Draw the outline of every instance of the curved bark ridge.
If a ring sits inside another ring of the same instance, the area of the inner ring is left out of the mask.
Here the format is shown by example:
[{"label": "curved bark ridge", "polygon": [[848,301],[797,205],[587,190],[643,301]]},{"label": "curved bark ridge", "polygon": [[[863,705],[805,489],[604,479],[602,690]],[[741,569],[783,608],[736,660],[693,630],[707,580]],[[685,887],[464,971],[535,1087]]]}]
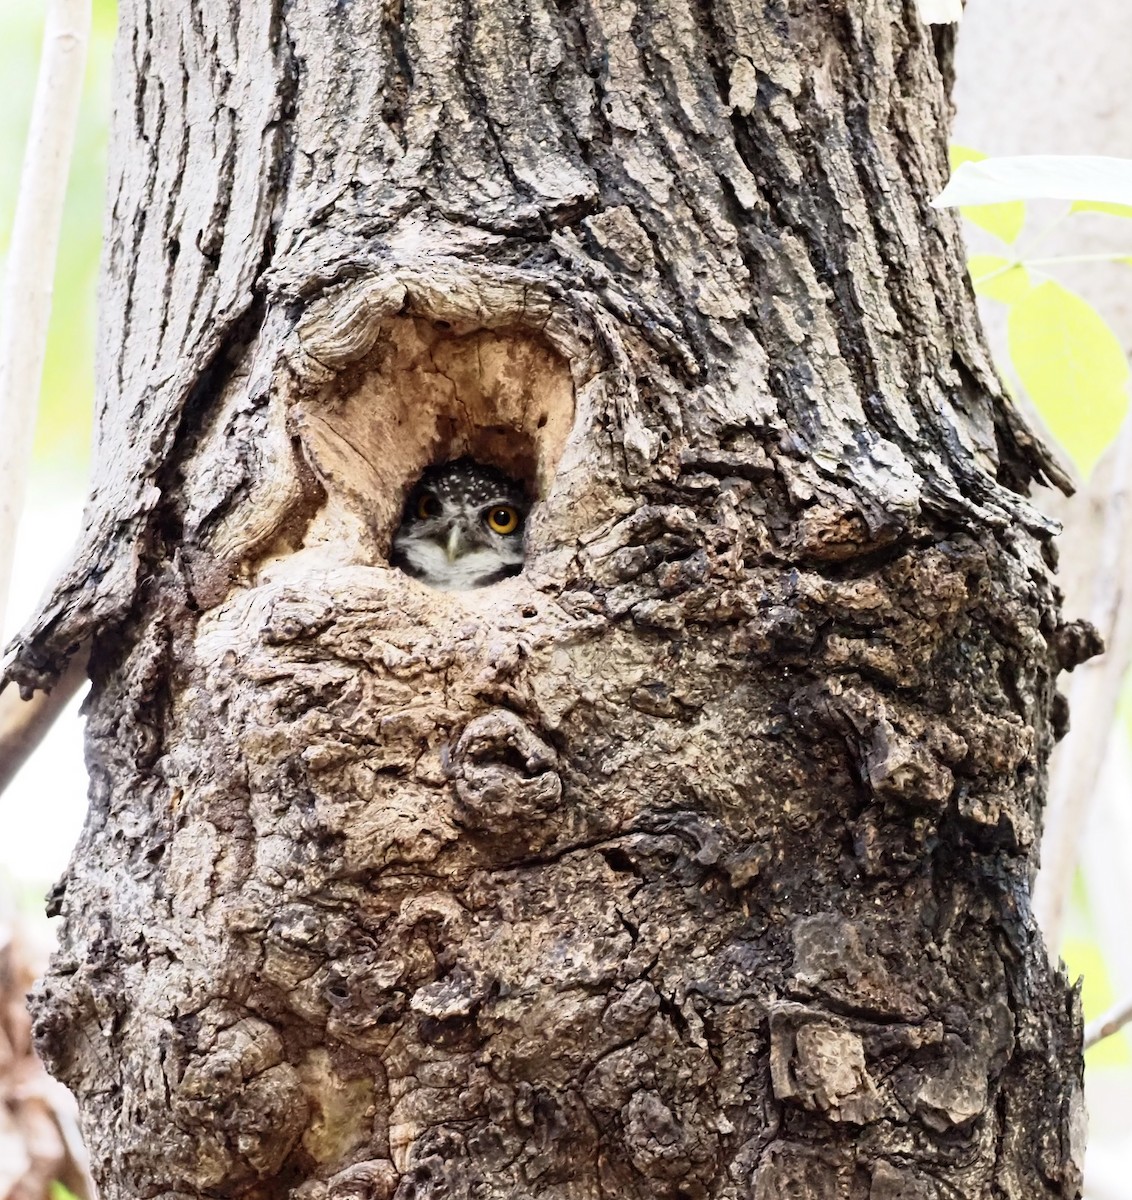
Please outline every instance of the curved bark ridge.
[{"label": "curved bark ridge", "polygon": [[[1043,523],[1014,489],[1050,467],[1011,411],[988,367],[963,279],[954,223],[926,207],[943,176],[943,93],[930,36],[902,6],[478,2],[318,7],[300,0],[276,14],[249,3],[227,27],[211,5],[125,14],[147,113],[168,57],[228,96],[259,49],[280,63],[274,102],[224,117],[236,145],[277,148],[259,175],[232,168],[233,207],[269,188],[275,215],[260,237],[202,243],[254,265],[242,307],[201,291],[199,332],[161,324],[182,355],[170,373],[113,325],[122,371],[111,436],[136,476],[94,513],[88,552],[22,644],[15,673],[29,683],[51,673],[77,633],[95,627],[90,819],[55,903],[66,915],[62,947],[37,1003],[44,1058],[80,1094],[106,1200],[143,1195],[734,1200],[744,1197],[1073,1197],[1078,1191],[1080,1090],[1062,1086],[1080,1031],[1072,996],[1050,969],[1026,907],[1047,753],[1062,723],[1053,683],[1081,640],[1059,623]],[[435,593],[385,563],[404,491],[428,462],[469,453],[525,477],[539,498],[522,575],[471,593]],[[193,188],[135,172],[158,151],[119,129],[119,172],[147,184],[118,198],[107,296],[137,312],[150,264],[114,258],[131,220],[183,231],[164,286],[179,289],[206,206]]]}]

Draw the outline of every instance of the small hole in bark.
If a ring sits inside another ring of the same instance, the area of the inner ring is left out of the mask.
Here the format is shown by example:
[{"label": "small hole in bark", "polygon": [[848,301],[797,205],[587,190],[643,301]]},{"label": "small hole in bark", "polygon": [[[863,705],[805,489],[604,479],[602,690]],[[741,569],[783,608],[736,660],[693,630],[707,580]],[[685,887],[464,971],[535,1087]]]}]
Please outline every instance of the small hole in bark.
[{"label": "small hole in bark", "polygon": [[466,1017],[436,1018],[423,1016],[418,1023],[418,1032],[421,1039],[425,1044],[441,1047],[453,1047],[467,1042],[475,1031],[475,1022]]},{"label": "small hole in bark", "polygon": [[637,866],[631,857],[622,849],[614,847],[602,850],[602,855],[610,869],[618,873],[637,874]]},{"label": "small hole in bark", "polygon": [[376,1010],[373,1019],[375,1024],[380,1026],[394,1024],[400,1020],[405,1006],[404,997],[399,996]]}]

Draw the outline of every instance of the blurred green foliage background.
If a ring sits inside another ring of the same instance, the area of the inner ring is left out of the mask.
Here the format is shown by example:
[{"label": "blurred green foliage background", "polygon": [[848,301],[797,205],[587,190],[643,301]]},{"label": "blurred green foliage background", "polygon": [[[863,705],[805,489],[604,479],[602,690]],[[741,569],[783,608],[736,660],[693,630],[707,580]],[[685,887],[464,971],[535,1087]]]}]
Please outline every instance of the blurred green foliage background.
[{"label": "blurred green foliage background", "polygon": [[[111,57],[117,10],[115,0],[95,0],[82,110],[70,177],[36,440],[34,470],[41,479],[46,476],[52,485],[71,490],[83,489],[89,454],[93,399],[93,364],[95,340],[95,294],[101,233],[110,91]],[[40,54],[45,4],[20,2],[0,5],[0,75],[4,88],[4,103],[0,108],[0,258],[6,256]]]}]

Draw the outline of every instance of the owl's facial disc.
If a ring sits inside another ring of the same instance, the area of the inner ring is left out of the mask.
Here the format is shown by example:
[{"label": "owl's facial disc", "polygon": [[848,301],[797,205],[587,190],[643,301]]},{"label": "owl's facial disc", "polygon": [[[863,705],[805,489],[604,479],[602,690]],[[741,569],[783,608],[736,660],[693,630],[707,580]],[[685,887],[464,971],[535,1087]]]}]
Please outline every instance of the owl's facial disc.
[{"label": "owl's facial disc", "polygon": [[520,572],[524,558],[522,527],[528,505],[521,486],[492,468],[467,460],[460,460],[428,469],[407,501],[401,525],[394,538],[392,562],[431,586],[447,590],[481,587]]}]

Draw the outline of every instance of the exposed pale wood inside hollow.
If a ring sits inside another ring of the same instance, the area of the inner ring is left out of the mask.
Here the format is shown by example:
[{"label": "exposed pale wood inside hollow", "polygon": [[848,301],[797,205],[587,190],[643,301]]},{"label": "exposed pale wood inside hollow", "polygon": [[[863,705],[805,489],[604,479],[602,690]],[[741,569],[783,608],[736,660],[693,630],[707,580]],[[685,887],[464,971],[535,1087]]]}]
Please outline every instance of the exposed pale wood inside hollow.
[{"label": "exposed pale wood inside hollow", "polygon": [[496,467],[525,483],[532,496],[545,499],[574,420],[573,386],[567,365],[557,353],[530,335],[496,330],[455,331],[444,322],[434,323],[419,317],[390,319],[367,359],[323,388],[312,400],[298,403],[295,421],[306,457],[327,492],[327,516],[314,522],[307,541],[320,540],[343,519],[359,524],[374,539],[373,552],[385,555],[407,492],[426,467],[466,455]]}]

